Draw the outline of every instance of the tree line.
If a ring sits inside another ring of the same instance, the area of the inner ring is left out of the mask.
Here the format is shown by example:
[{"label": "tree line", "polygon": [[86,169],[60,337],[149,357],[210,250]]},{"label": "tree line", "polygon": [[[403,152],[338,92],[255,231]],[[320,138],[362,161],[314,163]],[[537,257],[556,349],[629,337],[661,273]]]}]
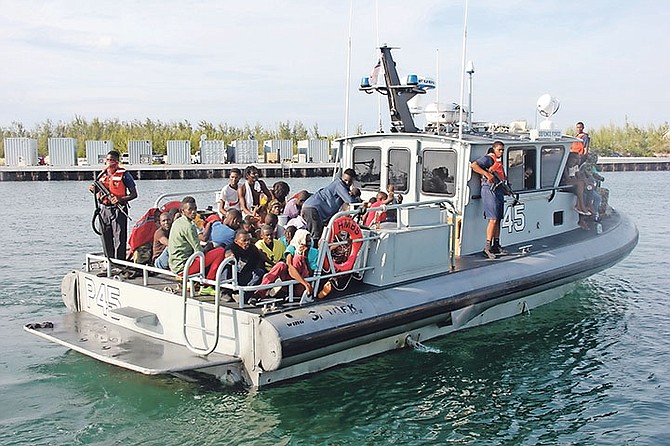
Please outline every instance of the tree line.
[{"label": "tree line", "polygon": [[[4,137],[29,137],[37,140],[39,154],[46,155],[48,137],[69,137],[77,140],[78,156],[85,157],[85,140],[111,140],[113,144],[123,152],[129,140],[152,140],[154,153],[165,153],[168,140],[190,140],[193,150],[197,150],[201,135],[206,135],[209,140],[222,140],[229,145],[232,141],[244,139],[255,139],[260,142],[276,139],[293,141],[295,147],[300,140],[326,138],[332,140],[342,136],[338,133],[326,135],[321,134],[316,123],[308,129],[301,121],[289,122],[279,122],[275,128],[269,128],[258,123],[253,126],[247,124],[242,127],[238,127],[224,123],[215,124],[207,121],[200,121],[196,125],[186,120],[177,122],[165,122],[150,119],[127,121],[116,119],[101,120],[97,118],[89,120],[76,115],[73,120],[66,122],[47,120],[28,130],[21,122],[14,122],[8,127],[0,128],[0,158],[4,158]],[[643,156],[666,155],[670,153],[670,125],[666,122],[660,125],[639,126],[626,122],[623,127],[612,124],[591,130],[591,150],[602,156],[620,155],[627,156]],[[354,133],[358,134],[363,133],[360,124]],[[568,134],[574,134],[574,129],[569,129]]]},{"label": "tree line", "polygon": [[78,157],[85,157],[85,140],[110,140],[120,152],[125,152],[129,140],[151,140],[153,152],[166,154],[167,140],[190,140],[193,151],[197,150],[201,136],[206,135],[208,140],[222,140],[229,145],[232,141],[244,139],[256,139],[261,143],[267,140],[292,140],[296,147],[299,140],[327,138],[332,140],[341,136],[338,134],[322,135],[317,123],[308,129],[301,121],[289,122],[279,122],[275,128],[268,128],[260,124],[238,127],[223,123],[216,124],[206,121],[200,121],[196,125],[186,120],[177,122],[165,122],[149,119],[144,120],[122,121],[118,119],[109,119],[103,120],[96,118],[89,120],[77,115],[73,120],[66,122],[54,122],[50,120],[37,124],[31,129],[26,128],[21,122],[14,122],[8,127],[0,129],[0,157],[4,157],[4,137],[27,137],[37,140],[38,154],[47,156],[47,139],[53,137],[65,137],[77,139]]},{"label": "tree line", "polygon": [[612,124],[591,130],[589,134],[591,138],[591,148],[600,155],[605,156],[612,156],[612,155],[645,157],[659,155],[666,155],[670,154],[670,124],[666,122],[660,125],[651,125],[645,128],[626,122],[623,127]]}]

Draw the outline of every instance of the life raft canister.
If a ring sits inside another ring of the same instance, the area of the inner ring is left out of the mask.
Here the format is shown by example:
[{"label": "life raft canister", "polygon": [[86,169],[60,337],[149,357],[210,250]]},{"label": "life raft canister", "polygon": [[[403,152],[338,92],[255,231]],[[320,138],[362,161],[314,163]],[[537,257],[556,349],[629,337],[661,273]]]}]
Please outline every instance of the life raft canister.
[{"label": "life raft canister", "polygon": [[352,241],[351,250],[345,261],[337,263],[334,259],[334,264],[336,272],[348,271],[353,269],[358,253],[362,245],[361,240],[363,236],[360,226],[349,216],[341,216],[333,222],[333,230],[329,238],[329,243],[331,243],[337,238],[339,241],[339,235],[343,232],[348,235],[348,239]]}]

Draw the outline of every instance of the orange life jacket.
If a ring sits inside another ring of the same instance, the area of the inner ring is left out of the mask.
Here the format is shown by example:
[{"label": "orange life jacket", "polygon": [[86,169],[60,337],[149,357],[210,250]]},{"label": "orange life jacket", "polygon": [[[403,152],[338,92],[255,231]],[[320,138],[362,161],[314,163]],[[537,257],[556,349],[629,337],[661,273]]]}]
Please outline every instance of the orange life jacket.
[{"label": "orange life jacket", "polygon": [[[110,192],[113,195],[120,198],[127,195],[127,190],[125,185],[123,182],[123,176],[126,170],[122,168],[118,168],[111,176],[107,171],[100,180],[100,181]],[[103,197],[102,201],[101,199],[102,204],[108,205],[111,204],[107,198]]]},{"label": "orange life jacket", "polygon": [[584,136],[589,136],[585,133],[583,132],[575,136],[581,141],[579,141],[573,142],[570,149],[570,152],[576,153],[582,156],[586,153],[587,153],[588,149],[585,147],[584,140]]},{"label": "orange life jacket", "polygon": [[502,162],[493,153],[487,154],[489,156],[494,160],[494,164],[487,170],[492,173],[497,173],[500,180],[505,180],[505,174]]},{"label": "orange life jacket", "polygon": [[576,153],[581,156],[585,153],[585,149],[584,144],[582,141],[577,141],[572,143],[570,150],[570,152],[575,153]]}]

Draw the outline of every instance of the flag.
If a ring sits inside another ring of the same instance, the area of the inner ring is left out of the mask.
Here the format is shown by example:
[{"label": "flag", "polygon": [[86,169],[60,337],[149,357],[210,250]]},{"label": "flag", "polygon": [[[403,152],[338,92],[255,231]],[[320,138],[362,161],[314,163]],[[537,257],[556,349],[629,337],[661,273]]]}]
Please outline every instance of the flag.
[{"label": "flag", "polygon": [[370,78],[370,85],[377,85],[378,81],[379,72],[381,68],[381,59],[379,59],[377,63],[374,67],[371,73]]}]

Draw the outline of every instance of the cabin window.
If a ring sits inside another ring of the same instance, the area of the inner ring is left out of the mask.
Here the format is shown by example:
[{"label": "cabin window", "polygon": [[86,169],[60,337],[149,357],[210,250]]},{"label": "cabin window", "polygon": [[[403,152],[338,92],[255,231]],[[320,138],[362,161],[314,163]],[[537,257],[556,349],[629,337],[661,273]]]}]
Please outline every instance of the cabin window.
[{"label": "cabin window", "polygon": [[508,150],[507,159],[507,178],[513,190],[518,192],[536,189],[537,180],[536,163],[536,151],[535,147],[513,147]]},{"label": "cabin window", "polygon": [[540,171],[541,188],[550,188],[555,186],[559,171],[563,157],[566,149],[561,145],[556,146],[543,146],[541,150]]},{"label": "cabin window", "polygon": [[441,195],[454,196],[455,192],[455,177],[457,157],[456,152],[449,150],[437,150],[425,149],[423,153],[422,178],[422,192],[429,194],[437,194]]},{"label": "cabin window", "polygon": [[374,190],[378,191],[380,188],[381,166],[381,149],[374,147],[356,147],[353,151],[353,167],[356,172],[361,189]]},{"label": "cabin window", "polygon": [[393,185],[397,193],[408,193],[410,161],[410,153],[408,149],[398,148],[390,148],[389,153],[388,169],[387,171],[388,183]]}]

